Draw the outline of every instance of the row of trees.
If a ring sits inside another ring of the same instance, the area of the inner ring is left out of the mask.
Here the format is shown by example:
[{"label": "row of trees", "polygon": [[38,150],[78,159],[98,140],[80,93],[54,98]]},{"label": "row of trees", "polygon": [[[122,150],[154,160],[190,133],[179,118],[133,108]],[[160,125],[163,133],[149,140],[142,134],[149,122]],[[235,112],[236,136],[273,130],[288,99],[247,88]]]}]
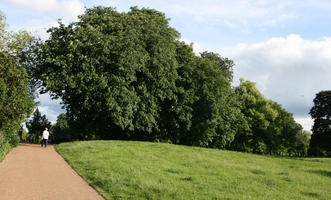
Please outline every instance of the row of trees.
[{"label": "row of trees", "polygon": [[[61,98],[68,113],[59,115],[56,125],[50,130],[58,142],[79,139],[123,139],[161,141],[168,141],[172,143],[277,155],[306,155],[309,147],[310,134],[294,121],[293,116],[274,101],[266,99],[258,90],[253,82],[241,79],[239,87],[231,87],[234,62],[213,52],[204,52],[197,56],[193,51],[192,46],[180,41],[180,34],[170,26],[164,14],[154,10],[133,8],[127,13],[120,13],[112,8],[96,7],[88,10],[79,17],[79,21],[68,25],[59,22],[59,26],[49,29],[50,37],[47,41],[38,40],[23,31],[16,33],[7,31],[4,17],[1,13],[0,34],[0,141],[5,141],[15,145],[18,141],[17,133],[21,128],[20,124],[30,115],[35,105],[32,95],[38,87],[44,93],[49,91],[53,98]],[[325,105],[330,102],[330,95],[326,90],[316,96],[311,114],[315,121],[309,153],[315,155],[330,155],[329,143],[330,109]],[[42,130],[50,125],[47,119],[37,109],[32,119],[27,124],[30,133],[36,141]]]},{"label": "row of trees", "polygon": [[32,112],[35,105],[33,96],[30,90],[29,83],[29,78],[26,69],[25,61],[23,53],[28,45],[33,39],[26,31],[16,32],[7,31],[8,26],[6,23],[4,14],[0,12],[0,147],[8,145],[16,146],[19,141],[19,132],[23,132],[21,125],[24,120],[29,117]]},{"label": "row of trees", "polygon": [[28,70],[34,78],[34,84],[42,86],[42,92],[49,92],[53,98],[61,98],[68,113],[59,117],[57,132],[65,131],[64,137],[74,139],[127,139],[161,141],[169,141],[173,143],[225,149],[229,149],[266,154],[305,155],[309,144],[308,133],[304,132],[299,124],[295,123],[293,116],[276,103],[263,97],[252,82],[242,80],[239,86],[235,88],[230,87],[233,77],[232,69],[234,65],[232,61],[212,52],[203,52],[198,56],[194,54],[192,47],[179,40],[180,34],[173,28],[169,26],[169,21],[164,14],[154,10],[133,8],[128,12],[120,13],[110,7],[95,7],[86,11],[77,22],[65,25],[59,21],[59,26],[49,29],[50,38],[44,42],[36,42],[32,50],[38,54],[30,58]]}]

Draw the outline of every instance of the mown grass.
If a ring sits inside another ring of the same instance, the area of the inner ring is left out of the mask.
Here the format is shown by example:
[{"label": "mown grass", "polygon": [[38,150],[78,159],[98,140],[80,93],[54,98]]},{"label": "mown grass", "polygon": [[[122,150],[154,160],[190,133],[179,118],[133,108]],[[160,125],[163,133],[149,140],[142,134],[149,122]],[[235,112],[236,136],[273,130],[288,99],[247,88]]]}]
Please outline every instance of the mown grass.
[{"label": "mown grass", "polygon": [[310,199],[331,200],[331,158],[283,158],[257,155],[235,152],[158,143],[119,141],[91,141],[86,142],[65,143],[55,146],[57,150],[82,177],[108,199],[218,199],[287,200],[301,200]]}]

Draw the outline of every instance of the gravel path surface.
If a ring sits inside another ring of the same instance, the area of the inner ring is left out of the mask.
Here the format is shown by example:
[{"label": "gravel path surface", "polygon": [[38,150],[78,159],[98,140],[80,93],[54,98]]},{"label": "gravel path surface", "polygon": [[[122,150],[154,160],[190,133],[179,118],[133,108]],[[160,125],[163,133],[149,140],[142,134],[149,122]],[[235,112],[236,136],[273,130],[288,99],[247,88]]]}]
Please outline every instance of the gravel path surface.
[{"label": "gravel path surface", "polygon": [[39,145],[27,144],[19,144],[19,146],[13,149],[4,159],[0,164],[0,200],[100,200],[104,199],[80,177],[64,160],[55,150],[53,146],[49,145],[47,148],[43,148]]}]

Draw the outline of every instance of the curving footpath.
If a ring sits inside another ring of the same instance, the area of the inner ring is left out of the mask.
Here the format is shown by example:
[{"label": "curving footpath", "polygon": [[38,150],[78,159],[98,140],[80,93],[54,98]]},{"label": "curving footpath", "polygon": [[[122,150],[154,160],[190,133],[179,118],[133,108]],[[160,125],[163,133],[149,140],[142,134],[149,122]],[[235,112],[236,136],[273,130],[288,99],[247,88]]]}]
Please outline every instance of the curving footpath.
[{"label": "curving footpath", "polygon": [[51,145],[46,148],[42,148],[40,145],[26,144],[19,144],[19,146],[15,148],[10,152],[8,154],[0,164],[0,200],[100,200],[104,199],[80,177],[64,160],[55,150]]}]

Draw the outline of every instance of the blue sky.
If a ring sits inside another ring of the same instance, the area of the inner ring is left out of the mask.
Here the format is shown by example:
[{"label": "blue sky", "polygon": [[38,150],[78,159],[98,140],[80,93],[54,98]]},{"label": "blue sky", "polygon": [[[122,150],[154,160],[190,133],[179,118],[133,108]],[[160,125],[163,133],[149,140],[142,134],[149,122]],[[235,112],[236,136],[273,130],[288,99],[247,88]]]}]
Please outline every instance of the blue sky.
[{"label": "blue sky", "polygon": [[[77,20],[77,15],[82,14],[84,9],[99,5],[116,7],[118,11],[128,11],[131,6],[148,7],[164,12],[170,20],[170,25],[178,30],[181,34],[181,39],[187,42],[193,42],[196,53],[206,50],[216,52],[223,56],[234,60],[235,64],[234,71],[234,81],[233,85],[237,85],[240,77],[256,82],[259,89],[266,97],[278,102],[290,112],[294,114],[295,119],[308,131],[313,123],[308,114],[316,93],[322,90],[330,89],[331,83],[331,28],[330,24],[331,18],[331,1],[323,0],[240,0],[128,0],[89,1],[80,0],[0,0],[0,9],[7,17],[7,22],[12,30],[26,29],[46,39],[47,38],[46,29],[56,25],[57,18],[61,18],[66,24]],[[60,109],[59,100],[51,101],[47,95],[42,95],[39,100],[41,102],[40,109],[51,121],[55,121],[58,114],[65,111]]]}]

